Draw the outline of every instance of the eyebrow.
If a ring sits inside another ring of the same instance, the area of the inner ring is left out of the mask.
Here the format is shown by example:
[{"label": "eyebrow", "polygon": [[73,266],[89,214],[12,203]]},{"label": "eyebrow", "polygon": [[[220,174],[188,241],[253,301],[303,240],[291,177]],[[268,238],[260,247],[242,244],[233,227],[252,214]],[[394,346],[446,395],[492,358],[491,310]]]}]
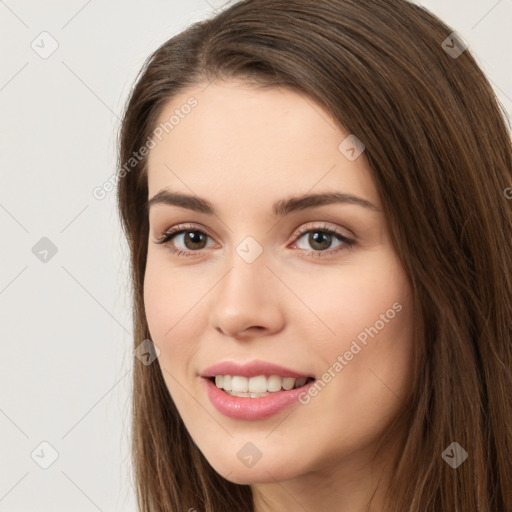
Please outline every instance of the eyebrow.
[{"label": "eyebrow", "polygon": [[[309,194],[282,199],[277,201],[273,204],[272,209],[274,216],[285,216],[291,212],[330,204],[341,203],[357,205],[375,211],[381,211],[370,202],[370,201],[352,194],[337,192],[327,192],[323,193]],[[163,189],[146,202],[146,208],[148,211],[151,206],[158,204],[162,204],[181,207],[209,215],[217,215],[212,203],[205,199],[199,197],[171,191],[167,189]]]}]

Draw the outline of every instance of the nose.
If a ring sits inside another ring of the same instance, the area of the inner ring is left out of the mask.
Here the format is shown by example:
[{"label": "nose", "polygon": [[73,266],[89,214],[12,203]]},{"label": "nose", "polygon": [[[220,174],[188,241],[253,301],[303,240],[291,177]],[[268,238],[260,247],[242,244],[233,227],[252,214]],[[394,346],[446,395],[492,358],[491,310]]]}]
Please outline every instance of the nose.
[{"label": "nose", "polygon": [[267,267],[265,259],[261,257],[252,263],[248,263],[236,255],[231,268],[224,276],[215,288],[210,321],[213,328],[222,334],[239,339],[249,339],[255,337],[260,337],[278,332],[283,328],[284,320],[283,301],[281,296],[283,285],[271,270]]}]

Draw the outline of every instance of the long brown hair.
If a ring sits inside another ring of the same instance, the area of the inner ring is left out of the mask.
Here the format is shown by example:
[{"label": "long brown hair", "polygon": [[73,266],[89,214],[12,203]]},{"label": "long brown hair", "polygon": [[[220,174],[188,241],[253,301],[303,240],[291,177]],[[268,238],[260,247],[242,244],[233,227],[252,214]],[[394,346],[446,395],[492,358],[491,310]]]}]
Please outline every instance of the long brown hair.
[{"label": "long brown hair", "polygon": [[[411,281],[415,308],[415,368],[411,402],[403,405],[407,413],[407,433],[394,471],[388,497],[391,512],[503,512],[512,508],[512,202],[504,191],[512,187],[512,157],[510,135],[499,101],[468,49],[451,36],[453,30],[420,6],[401,0],[245,0],[207,20],[195,24],[163,44],[146,60],[128,100],[120,132],[118,202],[122,223],[130,247],[134,311],[134,346],[151,337],[144,311],[143,286],[148,238],[146,157],[125,165],[152,135],[163,106],[187,87],[217,79],[241,78],[261,86],[288,86],[320,102],[346,130],[363,141],[370,169],[381,198],[394,247]],[[216,473],[191,439],[168,392],[159,364],[144,365],[134,358],[133,419],[133,461],[140,511],[167,512],[192,509],[211,512],[254,511],[251,486],[233,484]],[[455,470],[442,459],[442,452],[454,441],[467,451],[468,459]]]}]

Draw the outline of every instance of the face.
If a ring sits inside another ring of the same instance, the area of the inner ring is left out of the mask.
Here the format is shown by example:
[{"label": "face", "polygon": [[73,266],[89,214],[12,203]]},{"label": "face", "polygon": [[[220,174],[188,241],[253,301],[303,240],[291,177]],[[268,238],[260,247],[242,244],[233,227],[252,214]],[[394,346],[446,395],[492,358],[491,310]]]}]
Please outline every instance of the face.
[{"label": "face", "polygon": [[[158,360],[168,389],[193,440],[216,471],[233,482],[254,484],[300,478],[310,474],[336,474],[363,469],[380,435],[397,414],[410,389],[412,361],[412,325],[410,285],[391,243],[380,200],[362,148],[312,99],[283,88],[258,89],[237,81],[191,87],[172,99],[159,117],[162,124],[174,116],[171,129],[160,130],[148,157],[149,214],[150,228],[144,288],[145,308],[151,336],[160,351]],[[316,200],[303,197],[332,194]]]}]

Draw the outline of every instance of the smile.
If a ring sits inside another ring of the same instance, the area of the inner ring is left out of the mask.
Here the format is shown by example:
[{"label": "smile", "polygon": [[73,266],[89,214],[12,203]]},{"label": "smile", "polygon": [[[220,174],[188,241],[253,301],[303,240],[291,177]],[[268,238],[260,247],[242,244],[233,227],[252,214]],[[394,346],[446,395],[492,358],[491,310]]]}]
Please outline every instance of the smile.
[{"label": "smile", "polygon": [[305,385],[307,381],[315,380],[312,378],[303,377],[299,378],[289,377],[283,377],[276,375],[264,376],[266,375],[260,375],[252,377],[224,375],[216,375],[212,380],[215,384],[217,388],[224,390],[230,396],[250,398],[259,398],[281,391],[287,391],[299,388]]},{"label": "smile", "polygon": [[267,361],[256,360],[242,362],[226,361],[220,362],[204,370],[199,374],[206,394],[212,405],[223,415],[232,418],[246,420],[257,420],[267,418],[280,412],[295,403],[299,403],[299,396],[306,391],[316,379],[311,375]]}]

